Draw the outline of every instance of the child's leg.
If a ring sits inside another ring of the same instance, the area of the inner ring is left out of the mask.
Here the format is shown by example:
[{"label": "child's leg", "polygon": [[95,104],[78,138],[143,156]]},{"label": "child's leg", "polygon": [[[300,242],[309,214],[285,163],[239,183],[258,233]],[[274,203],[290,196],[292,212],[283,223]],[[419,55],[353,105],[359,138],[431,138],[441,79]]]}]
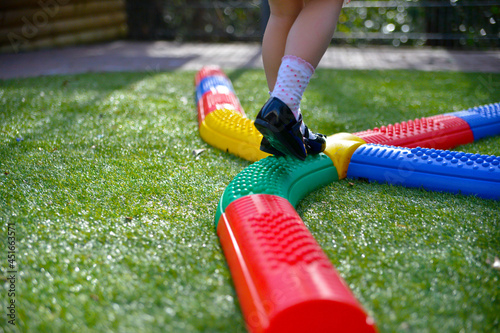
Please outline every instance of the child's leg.
[{"label": "child's leg", "polygon": [[288,34],[285,50],[285,55],[291,55],[299,57],[307,61],[315,68],[323,56],[332,39],[333,35],[344,0],[305,0],[305,6],[297,17]]},{"label": "child's leg", "polygon": [[304,92],[314,71],[330,43],[344,0],[271,0],[271,13],[272,19],[266,30],[265,42],[263,46],[263,57],[267,80],[272,97],[261,110],[254,124],[264,137],[261,143],[261,149],[272,154],[290,154],[304,160],[308,153],[319,153],[325,149],[325,137],[309,131],[303,122],[300,110],[300,103]]},{"label": "child's leg", "polygon": [[302,0],[269,0],[270,10],[270,16],[262,42],[262,57],[269,89],[271,92],[275,84],[282,58],[285,53],[285,49],[289,32],[302,9],[304,4]]},{"label": "child's leg", "polygon": [[[263,58],[268,57],[264,63],[268,65],[266,69],[266,74],[272,97],[277,97],[288,105],[298,121],[300,114],[300,103],[304,92],[314,71],[325,52],[332,38],[344,0],[305,0],[303,6],[290,28],[278,19],[285,18],[287,25],[292,21],[297,9],[301,6],[296,0],[276,0],[271,8],[271,13],[274,9],[273,24],[270,28],[266,48],[263,48]],[[282,10],[279,5],[285,3],[296,4],[296,10]],[[285,56],[279,60],[283,45],[282,37],[288,30],[284,52]],[[284,25],[278,28],[277,23]],[[281,38],[275,41],[271,38]],[[274,47],[272,54],[269,50]],[[276,82],[274,86],[272,84],[274,80]],[[284,13],[288,15],[280,15]]]},{"label": "child's leg", "polygon": [[271,96],[278,98],[287,104],[298,120],[300,113],[300,103],[304,92],[314,71],[325,52],[330,42],[333,35],[343,2],[343,0],[306,0],[305,5],[295,20],[288,33],[285,48],[285,55],[281,60],[276,83],[273,87]]}]

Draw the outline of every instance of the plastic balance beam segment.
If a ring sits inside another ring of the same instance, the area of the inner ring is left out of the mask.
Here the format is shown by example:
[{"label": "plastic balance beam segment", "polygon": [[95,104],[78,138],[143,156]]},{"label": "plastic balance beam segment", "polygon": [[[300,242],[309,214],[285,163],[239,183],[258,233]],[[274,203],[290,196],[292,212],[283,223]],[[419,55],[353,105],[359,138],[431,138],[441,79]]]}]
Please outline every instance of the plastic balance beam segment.
[{"label": "plastic balance beam segment", "polygon": [[418,146],[422,147],[442,149],[449,149],[464,144],[470,143],[474,141],[474,137],[469,125],[465,120],[451,115],[439,115],[430,117],[412,120],[380,127],[352,134],[358,137],[369,143],[373,143],[413,148]]},{"label": "plastic balance beam segment", "polygon": [[211,91],[215,93],[223,93],[234,92],[234,90],[231,81],[227,77],[219,75],[212,76],[208,76],[202,79],[199,84],[196,88],[196,102],[198,102],[206,92]]},{"label": "plastic balance beam segment", "polygon": [[232,202],[221,217],[217,230],[225,256],[229,266],[247,326],[250,332],[375,332],[374,322],[363,310],[344,282],[314,239],[291,204],[284,198],[272,195],[249,195]]},{"label": "plastic balance beam segment", "polygon": [[256,161],[270,155],[263,152],[259,149],[262,136],[257,130],[250,119],[244,117],[235,110],[219,109],[208,114],[199,126],[200,135],[205,142],[223,151],[229,152],[235,155],[251,161]]},{"label": "plastic balance beam segment", "polygon": [[368,144],[359,147],[352,156],[349,166],[347,176],[351,178],[366,178],[373,181],[382,182],[410,187],[422,187],[428,190],[473,195],[489,199],[500,199],[500,157],[459,152],[420,148],[409,149],[405,148]]},{"label": "plastic balance beam segment", "polygon": [[195,87],[198,86],[202,79],[208,76],[220,76],[227,77],[226,75],[219,66],[205,66],[197,72],[195,76]]},{"label": "plastic balance beam segment", "polygon": [[287,199],[293,207],[304,197],[313,190],[331,183],[338,180],[338,173],[330,158],[323,154],[309,156],[304,162],[289,156],[278,157],[274,156],[270,156],[255,163],[246,168],[237,175],[228,185],[220,199],[215,218],[215,223],[218,223],[220,217],[228,205],[234,201],[242,197],[255,194],[267,194],[279,196]]},{"label": "plastic balance beam segment", "polygon": [[455,116],[462,119],[468,123],[473,133],[474,140],[478,140],[484,138],[484,137],[500,135],[500,102],[492,104],[476,107],[463,111],[449,113],[446,115]]},{"label": "plastic balance beam segment", "polygon": [[198,120],[200,125],[208,114],[216,110],[221,109],[233,110],[239,112],[243,117],[245,114],[238,99],[234,93],[229,91],[223,94],[221,93],[215,93],[211,91],[207,91],[197,103],[198,111]]}]

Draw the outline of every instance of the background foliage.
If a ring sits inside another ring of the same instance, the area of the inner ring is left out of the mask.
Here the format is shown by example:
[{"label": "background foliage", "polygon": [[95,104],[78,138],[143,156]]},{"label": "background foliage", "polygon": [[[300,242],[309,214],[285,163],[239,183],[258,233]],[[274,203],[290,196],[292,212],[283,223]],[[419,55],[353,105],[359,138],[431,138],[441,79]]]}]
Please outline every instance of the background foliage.
[{"label": "background foliage", "polygon": [[[343,9],[333,42],[337,44],[391,44],[395,46],[406,45],[416,46],[425,45],[442,46],[458,48],[488,48],[500,46],[500,34],[498,22],[500,18],[500,1],[496,0],[479,1],[447,0],[419,0],[381,1],[353,1]],[[151,0],[147,1],[129,0],[129,24],[132,38],[167,39],[182,41],[205,41],[209,42],[232,41],[260,41],[267,17],[266,0],[228,0],[220,1],[198,0]]]}]

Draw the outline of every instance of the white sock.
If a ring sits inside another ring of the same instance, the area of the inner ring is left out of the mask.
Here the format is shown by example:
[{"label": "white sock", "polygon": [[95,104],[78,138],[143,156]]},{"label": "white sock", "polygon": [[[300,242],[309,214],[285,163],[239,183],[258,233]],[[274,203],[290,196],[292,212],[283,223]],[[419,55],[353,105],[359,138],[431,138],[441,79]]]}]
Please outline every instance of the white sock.
[{"label": "white sock", "polygon": [[271,92],[271,97],[276,97],[289,106],[297,121],[300,115],[300,103],[304,92],[314,71],[314,67],[306,61],[297,56],[287,55],[282,58],[282,62],[280,66],[276,83],[272,93]]}]

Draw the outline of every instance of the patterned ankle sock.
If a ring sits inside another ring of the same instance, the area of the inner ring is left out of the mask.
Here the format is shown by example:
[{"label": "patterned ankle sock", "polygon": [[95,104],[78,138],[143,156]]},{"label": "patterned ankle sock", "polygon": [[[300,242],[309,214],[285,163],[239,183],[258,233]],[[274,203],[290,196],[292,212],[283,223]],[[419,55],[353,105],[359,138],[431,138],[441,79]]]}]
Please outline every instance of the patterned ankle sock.
[{"label": "patterned ankle sock", "polygon": [[276,83],[272,93],[271,92],[271,97],[276,97],[278,98],[290,107],[296,119],[298,120],[300,113],[300,103],[304,92],[314,71],[314,67],[306,61],[298,57],[290,55],[287,55],[282,58],[282,62],[280,66]]}]

